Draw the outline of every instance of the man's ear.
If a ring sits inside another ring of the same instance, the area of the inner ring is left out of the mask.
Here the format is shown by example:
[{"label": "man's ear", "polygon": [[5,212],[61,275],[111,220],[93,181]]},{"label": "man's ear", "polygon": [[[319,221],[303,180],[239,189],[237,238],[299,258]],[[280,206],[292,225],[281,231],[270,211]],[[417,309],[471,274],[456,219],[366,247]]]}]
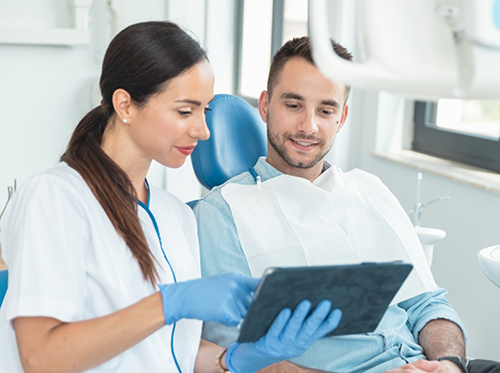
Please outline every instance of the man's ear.
[{"label": "man's ear", "polygon": [[267,123],[267,114],[269,102],[269,97],[268,92],[264,90],[260,95],[258,103],[259,113],[263,121]]},{"label": "man's ear", "polygon": [[348,105],[346,104],[343,110],[342,116],[337,129],[336,133],[338,133],[343,127],[347,118],[348,114]]},{"label": "man's ear", "polygon": [[130,94],[125,90],[120,88],[116,90],[113,94],[112,98],[113,106],[119,121],[123,122],[123,120],[130,121],[131,112],[132,106],[132,100]]}]

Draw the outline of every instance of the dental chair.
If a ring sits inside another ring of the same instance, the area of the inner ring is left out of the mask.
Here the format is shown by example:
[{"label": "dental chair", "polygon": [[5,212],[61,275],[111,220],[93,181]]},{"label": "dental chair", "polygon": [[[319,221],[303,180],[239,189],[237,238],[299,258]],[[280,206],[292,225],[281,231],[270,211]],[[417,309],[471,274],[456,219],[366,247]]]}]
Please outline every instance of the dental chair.
[{"label": "dental chair", "polygon": [[[210,138],[205,141],[200,141],[191,156],[192,164],[196,175],[201,184],[208,190],[225,182],[231,178],[245,171],[254,166],[259,157],[267,155],[267,142],[266,125],[255,108],[239,97],[227,94],[217,94],[210,104],[210,110],[206,115],[206,122],[211,134]],[[192,207],[198,201],[191,201],[187,203]]]},{"label": "dental chair", "polygon": [[[210,110],[206,115],[206,122],[211,134],[208,140],[199,142],[191,157],[193,168],[200,183],[209,190],[216,186],[221,185],[231,178],[244,172],[255,165],[259,157],[267,155],[267,141],[266,126],[256,109],[239,97],[227,94],[217,94],[210,104]],[[435,241],[444,237],[445,232],[440,230],[419,227],[417,233],[422,244],[429,266],[432,262],[432,249]],[[186,203],[192,208],[196,205],[197,199]]]},{"label": "dental chair", "polygon": [[0,271],[0,308],[1,306],[7,290],[8,284],[8,270],[4,270]]}]

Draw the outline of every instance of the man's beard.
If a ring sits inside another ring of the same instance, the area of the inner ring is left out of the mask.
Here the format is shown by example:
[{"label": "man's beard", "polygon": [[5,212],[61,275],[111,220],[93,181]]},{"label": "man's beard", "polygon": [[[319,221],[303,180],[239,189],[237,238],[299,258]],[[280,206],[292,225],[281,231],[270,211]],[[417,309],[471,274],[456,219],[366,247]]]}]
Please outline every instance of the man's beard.
[{"label": "man's beard", "polygon": [[[280,139],[278,134],[270,132],[269,126],[269,117],[268,119],[267,135],[270,144],[278,154],[289,166],[304,169],[308,169],[313,167],[324,158],[331,148],[333,143],[325,147],[324,140],[311,136],[300,134],[293,135],[288,132],[284,133],[281,139]],[[314,159],[308,162],[297,161],[292,158],[287,151],[285,143],[292,137],[297,140],[312,140],[319,146],[323,148]]]}]

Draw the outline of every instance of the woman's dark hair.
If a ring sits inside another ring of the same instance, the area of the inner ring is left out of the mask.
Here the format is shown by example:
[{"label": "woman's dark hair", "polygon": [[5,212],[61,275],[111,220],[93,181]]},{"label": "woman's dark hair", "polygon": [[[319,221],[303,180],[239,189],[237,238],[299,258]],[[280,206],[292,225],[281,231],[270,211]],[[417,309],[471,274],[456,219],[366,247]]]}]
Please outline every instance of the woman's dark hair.
[{"label": "woman's dark hair", "polygon": [[120,32],[111,42],[105,54],[100,81],[100,88],[103,99],[102,104],[91,111],[81,120],[74,131],[67,148],[61,159],[77,171],[84,179],[103,208],[115,228],[124,240],[138,262],[144,278],[154,284],[159,280],[154,257],[148,245],[137,214],[138,204],[136,193],[128,176],[101,148],[102,137],[110,118],[115,112],[112,102],[113,93],[118,89],[123,89],[129,93],[135,104],[144,105],[151,96],[162,91],[169,80],[177,76],[198,63],[207,59],[206,53],[194,39],[173,22],[145,22],[132,25]]}]

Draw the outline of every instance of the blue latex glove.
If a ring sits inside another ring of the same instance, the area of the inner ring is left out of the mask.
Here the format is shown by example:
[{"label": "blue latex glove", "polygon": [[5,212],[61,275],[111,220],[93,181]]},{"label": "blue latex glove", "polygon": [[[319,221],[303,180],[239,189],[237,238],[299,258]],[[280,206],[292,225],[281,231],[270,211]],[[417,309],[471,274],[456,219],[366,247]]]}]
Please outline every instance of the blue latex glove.
[{"label": "blue latex glove", "polygon": [[165,324],[172,324],[182,318],[196,319],[204,321],[214,321],[227,326],[236,326],[246,314],[253,297],[253,293],[261,279],[235,274],[225,274],[205,278],[165,285],[158,285],[163,299],[163,308],[165,319]]},{"label": "blue latex glove", "polygon": [[269,329],[266,335],[256,342],[252,343],[234,343],[229,346],[225,358],[226,366],[231,373],[251,373],[277,362],[293,358],[301,355],[318,339],[327,334],[338,326],[342,314],[340,310],[336,309],[329,314],[332,302],[326,300],[320,303],[309,317],[305,319],[311,307],[311,303],[307,300],[300,303],[292,314],[289,309],[282,310]]}]

